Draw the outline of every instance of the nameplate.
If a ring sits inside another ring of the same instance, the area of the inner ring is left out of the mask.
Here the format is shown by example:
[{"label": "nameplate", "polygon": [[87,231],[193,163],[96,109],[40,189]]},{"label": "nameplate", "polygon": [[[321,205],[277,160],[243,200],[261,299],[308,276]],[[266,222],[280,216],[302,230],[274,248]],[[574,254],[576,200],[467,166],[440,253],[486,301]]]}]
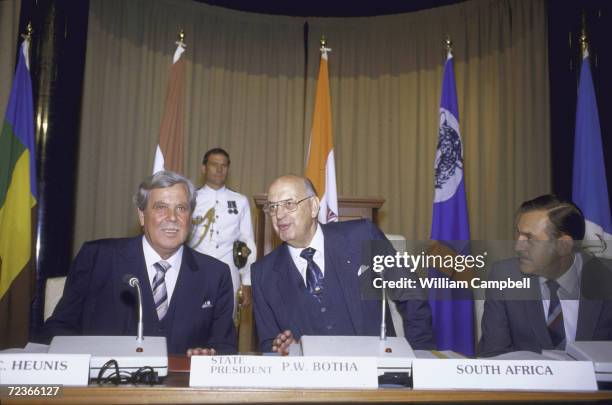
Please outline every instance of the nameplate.
[{"label": "nameplate", "polygon": [[597,391],[597,385],[592,362],[574,361],[510,360],[463,359],[446,359],[442,360],[424,359],[413,359],[413,379],[414,389],[458,389],[491,390],[529,390],[552,391]]},{"label": "nameplate", "polygon": [[355,358],[347,357],[283,357],[261,356],[193,356],[191,360],[190,387],[227,388],[231,387],[246,388],[326,388],[347,389],[351,388],[368,389],[374,389],[378,387],[376,358],[364,357]]},{"label": "nameplate", "polygon": [[78,354],[33,354],[29,353],[17,354],[0,354],[0,384],[4,385],[9,384],[57,384],[69,386],[88,386],[89,373],[90,355]]}]

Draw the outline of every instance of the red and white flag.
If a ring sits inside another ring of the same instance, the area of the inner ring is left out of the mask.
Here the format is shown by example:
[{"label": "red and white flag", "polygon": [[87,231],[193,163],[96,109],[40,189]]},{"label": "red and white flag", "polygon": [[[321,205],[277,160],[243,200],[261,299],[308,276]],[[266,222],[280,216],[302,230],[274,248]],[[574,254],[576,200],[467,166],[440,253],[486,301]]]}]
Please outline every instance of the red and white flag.
[{"label": "red and white flag", "polygon": [[311,180],[317,191],[320,201],[319,222],[324,223],[338,221],[338,208],[332,130],[331,107],[328,66],[328,52],[332,50],[322,44],[320,64],[317,83],[312,127],[305,176]]},{"label": "red and white flag", "polygon": [[183,158],[184,129],[183,120],[185,81],[185,59],[181,57],[185,49],[185,43],[179,38],[174,56],[169,78],[164,112],[160,128],[159,139],[159,143],[156,150],[153,168],[153,174],[161,170],[170,170],[179,173],[183,172]]}]

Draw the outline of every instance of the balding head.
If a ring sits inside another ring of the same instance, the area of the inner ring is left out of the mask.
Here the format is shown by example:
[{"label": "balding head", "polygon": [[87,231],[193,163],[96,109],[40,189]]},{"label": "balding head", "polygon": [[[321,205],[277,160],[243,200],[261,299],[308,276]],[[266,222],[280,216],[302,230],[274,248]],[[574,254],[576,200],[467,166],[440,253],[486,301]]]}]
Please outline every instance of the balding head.
[{"label": "balding head", "polygon": [[310,181],[302,177],[288,174],[273,181],[268,190],[268,205],[273,227],[280,239],[295,247],[307,247],[312,239],[317,228],[317,219],[319,208],[319,201]]}]

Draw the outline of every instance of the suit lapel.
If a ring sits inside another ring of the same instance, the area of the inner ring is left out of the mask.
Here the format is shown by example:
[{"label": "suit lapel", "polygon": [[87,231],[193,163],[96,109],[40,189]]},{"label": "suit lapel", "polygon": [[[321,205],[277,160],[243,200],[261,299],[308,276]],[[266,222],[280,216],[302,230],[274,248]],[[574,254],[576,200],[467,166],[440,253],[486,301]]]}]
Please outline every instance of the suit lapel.
[{"label": "suit lapel", "polygon": [[300,336],[310,327],[305,326],[304,330],[298,325],[309,325],[309,320],[308,315],[303,311],[303,307],[299,300],[305,288],[305,284],[303,279],[295,265],[286,244],[283,244],[274,264],[273,268],[271,284],[280,293],[282,306],[275,309],[280,312],[278,319],[284,319],[291,325],[288,329],[292,330],[295,335]]},{"label": "suit lapel", "polygon": [[[181,265],[176,282],[166,317],[164,320],[166,327],[171,329],[170,333],[171,341],[176,342],[181,340],[181,335],[186,332],[180,329],[177,324],[173,322],[176,316],[193,316],[189,314],[193,311],[193,301],[204,299],[202,292],[208,291],[208,286],[201,285],[196,276],[198,271],[206,271],[206,269],[200,269],[196,264],[191,251],[185,246],[183,250]],[[204,304],[201,301],[199,305]]]},{"label": "suit lapel", "polygon": [[113,266],[113,274],[115,293],[115,300],[116,308],[126,308],[126,310],[115,311],[114,315],[120,318],[121,322],[124,326],[124,331],[128,333],[135,333],[138,315],[137,302],[137,293],[131,288],[126,285],[123,279],[126,274],[134,274],[139,280],[143,297],[143,316],[145,325],[151,325],[151,314],[148,312],[154,307],[151,289],[146,267],[142,245],[142,237],[139,236],[131,239],[125,244],[114,259]]},{"label": "suit lapel", "polygon": [[546,324],[546,319],[543,308],[542,301],[523,301],[524,310],[528,317],[531,328],[541,347],[546,349],[552,347],[552,342]]},{"label": "suit lapel", "polygon": [[358,252],[353,250],[361,246],[354,247],[348,244],[344,235],[328,227],[322,226],[322,230],[324,235],[325,261],[326,273],[331,269],[336,273],[350,315],[354,330],[359,334],[364,334],[363,317],[360,293],[360,288],[357,274],[361,258]]},{"label": "suit lapel", "polygon": [[523,307],[529,321],[530,326],[541,347],[545,349],[552,348],[552,342],[547,328],[546,315],[545,317],[542,301],[539,278],[537,277],[532,278],[530,297],[537,297],[537,300],[528,300],[522,301]]}]

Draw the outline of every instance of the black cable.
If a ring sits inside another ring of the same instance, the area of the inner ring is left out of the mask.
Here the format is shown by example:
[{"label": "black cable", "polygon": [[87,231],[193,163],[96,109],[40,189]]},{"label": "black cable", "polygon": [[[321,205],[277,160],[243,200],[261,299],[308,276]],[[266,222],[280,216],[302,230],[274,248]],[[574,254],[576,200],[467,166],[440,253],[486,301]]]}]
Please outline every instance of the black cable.
[{"label": "black cable", "polygon": [[[153,385],[159,382],[159,377],[157,372],[150,366],[144,366],[132,373],[125,371],[119,369],[118,363],[114,358],[108,361],[101,367],[97,378],[98,384],[112,383],[116,385],[123,384],[146,384]],[[104,377],[104,374],[109,371],[112,371],[108,376]]]}]

